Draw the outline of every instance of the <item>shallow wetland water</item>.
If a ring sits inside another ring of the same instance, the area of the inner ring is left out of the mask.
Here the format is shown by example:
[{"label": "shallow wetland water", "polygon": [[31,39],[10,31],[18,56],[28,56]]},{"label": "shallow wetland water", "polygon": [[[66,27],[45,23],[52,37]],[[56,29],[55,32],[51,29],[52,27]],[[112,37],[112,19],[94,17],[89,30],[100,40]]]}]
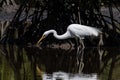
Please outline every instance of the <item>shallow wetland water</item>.
[{"label": "shallow wetland water", "polygon": [[70,49],[54,48],[42,48],[34,47],[11,45],[1,45],[0,50],[0,80],[120,80],[120,48],[116,47],[104,48],[99,49],[95,47],[87,47],[83,50],[80,51],[80,54],[76,54],[76,49]]}]

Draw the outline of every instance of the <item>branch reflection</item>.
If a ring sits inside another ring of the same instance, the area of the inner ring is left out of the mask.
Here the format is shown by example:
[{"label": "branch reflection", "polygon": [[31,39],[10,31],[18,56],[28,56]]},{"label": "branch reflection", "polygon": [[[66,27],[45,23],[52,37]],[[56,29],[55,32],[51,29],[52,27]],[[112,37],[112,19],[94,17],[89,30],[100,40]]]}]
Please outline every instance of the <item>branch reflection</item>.
[{"label": "branch reflection", "polygon": [[[54,72],[60,71],[68,73],[78,74],[82,73],[87,74],[97,73],[98,75],[100,80],[106,79],[107,80],[111,80],[115,79],[116,80],[120,78],[118,74],[119,74],[120,60],[120,49],[118,48],[103,48],[99,49],[94,47],[90,47],[82,49],[78,50],[80,51],[75,51],[77,50],[73,48],[66,50],[67,49],[57,48],[51,48],[49,47],[42,49],[36,47],[32,47],[12,45],[7,45],[3,46],[4,45],[0,46],[0,68],[1,80],[36,80],[42,78],[42,76],[44,73],[48,73],[52,74]],[[38,69],[40,70],[36,70],[36,68]]]}]

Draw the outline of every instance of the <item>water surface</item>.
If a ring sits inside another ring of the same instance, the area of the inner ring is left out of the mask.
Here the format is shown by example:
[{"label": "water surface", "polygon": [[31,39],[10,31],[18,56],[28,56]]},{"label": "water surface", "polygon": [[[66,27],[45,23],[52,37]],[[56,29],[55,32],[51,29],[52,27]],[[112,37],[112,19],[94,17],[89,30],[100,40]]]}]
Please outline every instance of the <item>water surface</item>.
[{"label": "water surface", "polygon": [[76,49],[70,49],[54,48],[47,47],[47,48],[31,47],[26,46],[8,45],[5,46],[1,45],[0,48],[0,80],[120,80],[120,48],[117,47],[103,48],[100,49],[95,47],[87,47],[79,52],[79,54],[78,55]]}]

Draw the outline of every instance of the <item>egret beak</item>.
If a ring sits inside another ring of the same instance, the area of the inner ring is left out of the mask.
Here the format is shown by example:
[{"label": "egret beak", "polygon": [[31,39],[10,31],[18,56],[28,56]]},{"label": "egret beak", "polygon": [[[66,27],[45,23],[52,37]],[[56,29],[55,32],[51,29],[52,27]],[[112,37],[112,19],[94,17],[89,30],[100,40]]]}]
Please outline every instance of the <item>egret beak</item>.
[{"label": "egret beak", "polygon": [[42,35],[42,36],[37,43],[37,46],[45,37],[45,35]]}]

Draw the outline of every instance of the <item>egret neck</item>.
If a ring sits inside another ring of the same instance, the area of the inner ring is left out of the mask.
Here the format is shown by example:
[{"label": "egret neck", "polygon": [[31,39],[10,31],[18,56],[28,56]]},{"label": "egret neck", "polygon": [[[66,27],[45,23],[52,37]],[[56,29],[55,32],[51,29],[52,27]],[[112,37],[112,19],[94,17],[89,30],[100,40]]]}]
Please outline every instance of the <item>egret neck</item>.
[{"label": "egret neck", "polygon": [[56,31],[54,30],[48,30],[47,32],[48,34],[53,33],[53,36],[58,39],[66,39],[71,37],[71,35],[69,31],[67,31],[63,34],[62,35],[58,35]]}]

